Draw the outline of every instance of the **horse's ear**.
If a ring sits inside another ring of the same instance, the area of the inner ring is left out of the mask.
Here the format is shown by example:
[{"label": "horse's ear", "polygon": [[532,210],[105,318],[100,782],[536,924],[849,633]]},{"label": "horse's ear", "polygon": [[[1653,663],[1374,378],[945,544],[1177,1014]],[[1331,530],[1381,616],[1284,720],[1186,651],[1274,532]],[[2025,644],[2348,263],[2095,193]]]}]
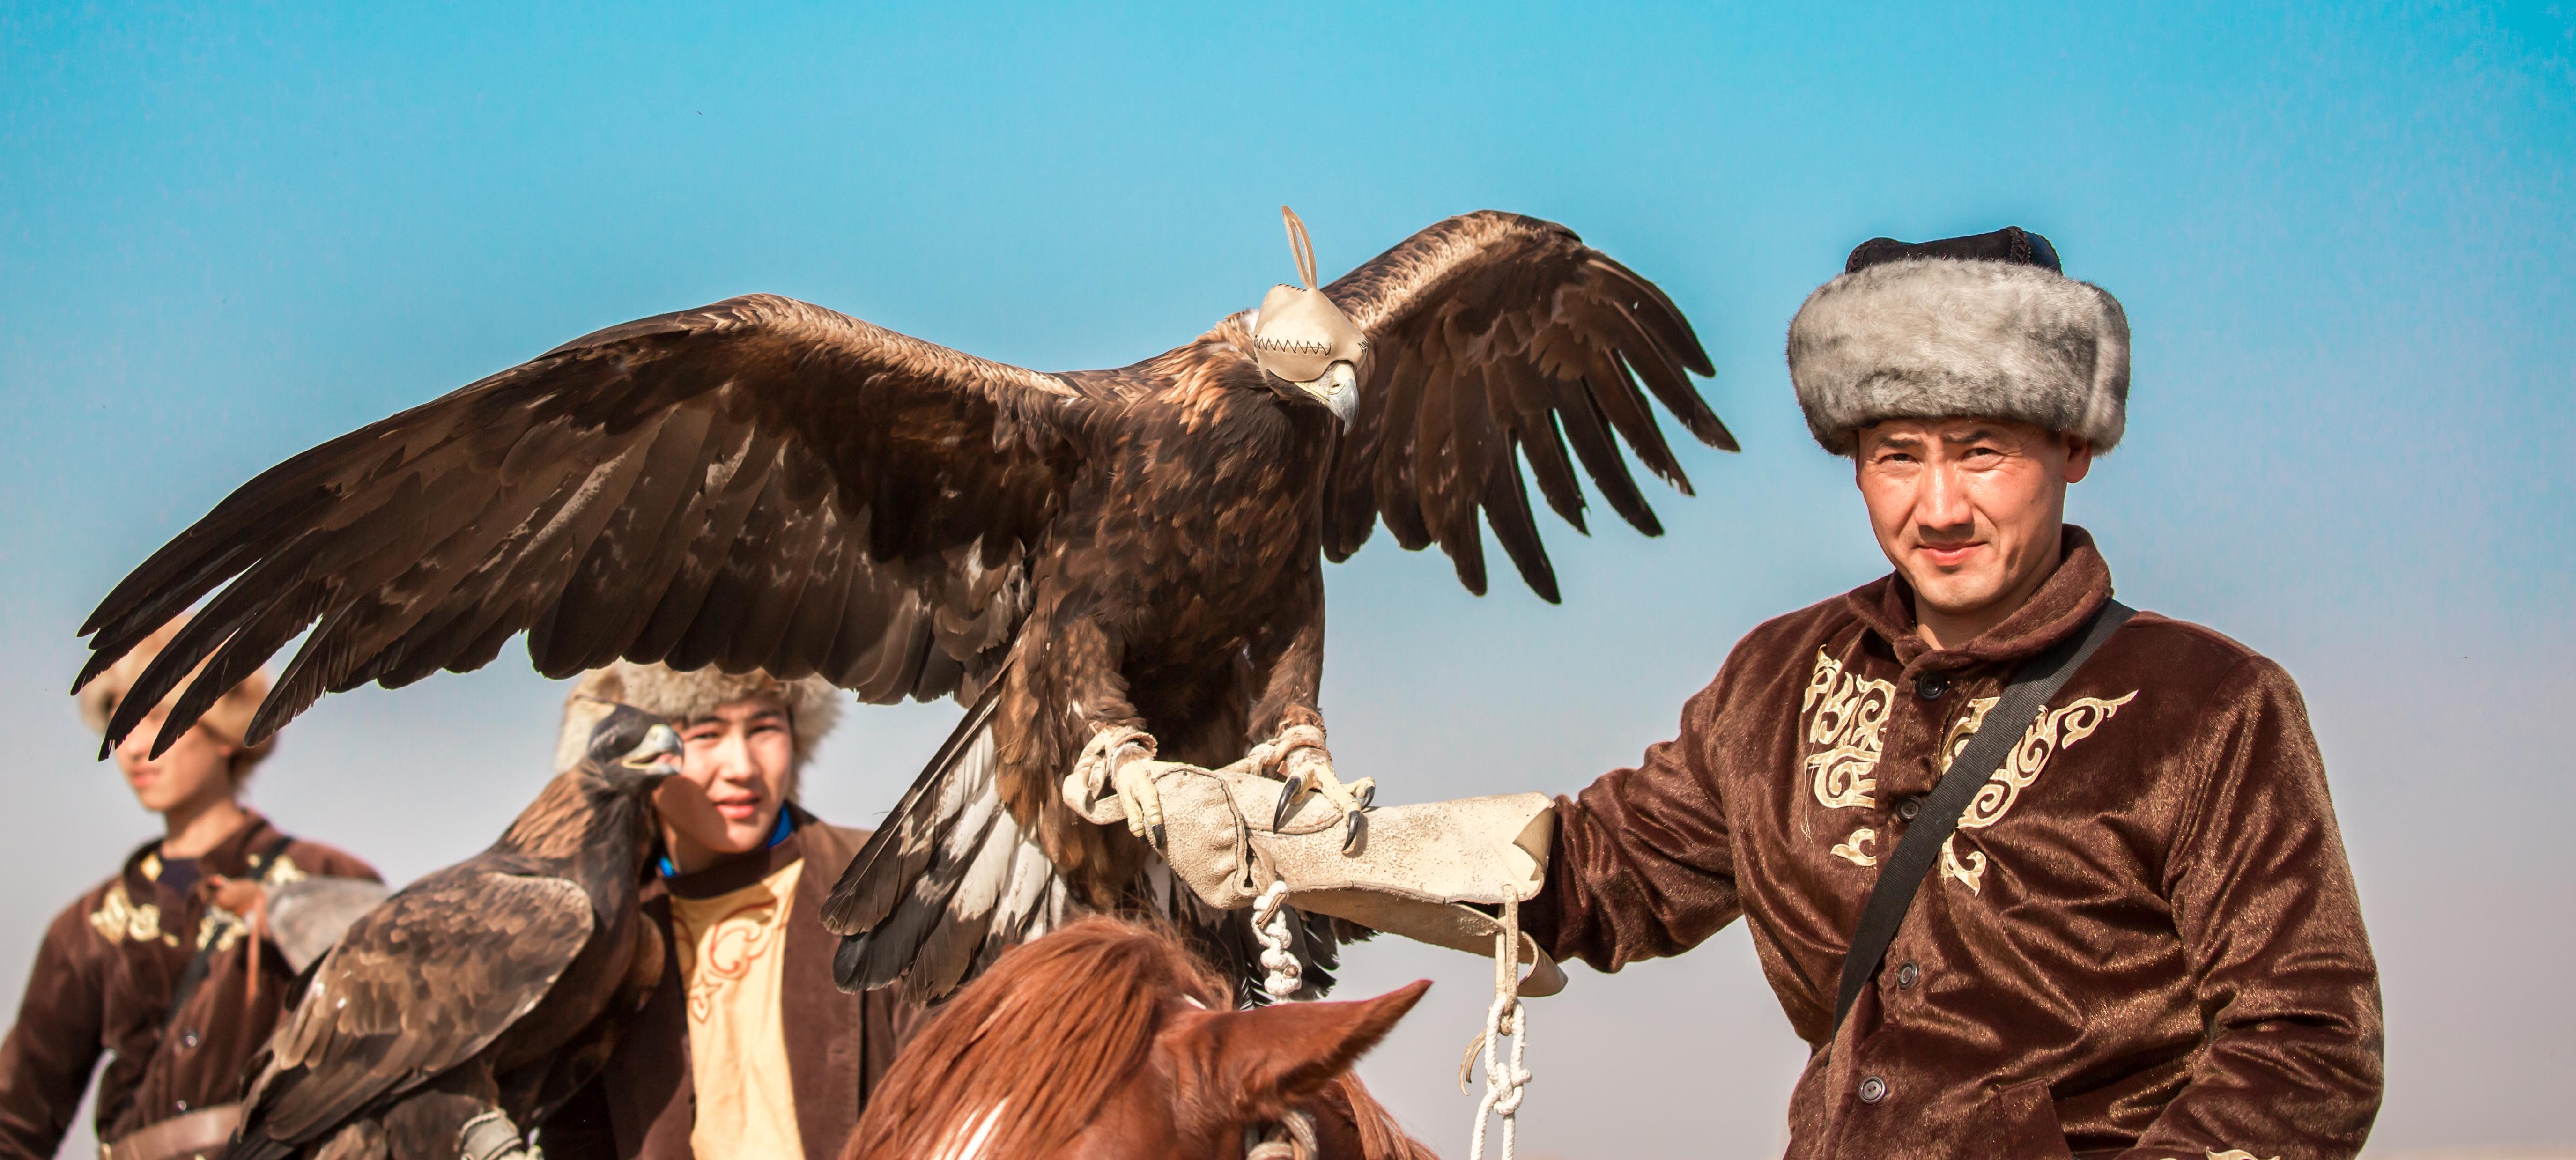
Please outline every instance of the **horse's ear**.
[{"label": "horse's ear", "polygon": [[1284,1003],[1255,1010],[1209,1014],[1177,1022],[1172,1028],[1181,1041],[1166,1044],[1196,1065],[1219,1090],[1237,1093],[1246,1105],[1273,1106],[1314,1096],[1370,1049],[1418,1002],[1431,983],[1421,980],[1373,999],[1345,1002]]}]

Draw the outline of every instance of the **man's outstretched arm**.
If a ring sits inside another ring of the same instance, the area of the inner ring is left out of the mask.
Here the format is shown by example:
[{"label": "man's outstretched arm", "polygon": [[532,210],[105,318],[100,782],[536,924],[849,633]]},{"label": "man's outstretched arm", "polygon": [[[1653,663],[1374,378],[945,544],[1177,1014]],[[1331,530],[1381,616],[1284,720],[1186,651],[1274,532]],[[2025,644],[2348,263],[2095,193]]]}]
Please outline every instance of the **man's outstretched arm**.
[{"label": "man's outstretched arm", "polygon": [[1741,914],[1733,872],[1731,838],[1709,756],[1729,672],[1719,678],[1685,703],[1677,737],[1651,746],[1639,766],[1612,771],[1575,796],[1558,798],[1556,834],[1544,888],[1523,910],[1524,927],[1559,960],[1578,957],[1600,970],[1614,970],[1632,961],[1678,954],[1699,944]]}]

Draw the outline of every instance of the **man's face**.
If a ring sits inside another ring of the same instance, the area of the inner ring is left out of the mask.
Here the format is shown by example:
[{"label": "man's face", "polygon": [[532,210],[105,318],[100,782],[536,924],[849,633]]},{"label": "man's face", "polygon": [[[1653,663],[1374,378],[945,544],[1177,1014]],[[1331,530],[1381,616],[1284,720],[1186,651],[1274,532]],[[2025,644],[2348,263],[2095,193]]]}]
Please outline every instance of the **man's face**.
[{"label": "man's face", "polygon": [[158,758],[146,757],[166,722],[166,713],[158,708],[148,716],[114,749],[116,763],[142,807],[160,814],[188,805],[209,805],[232,795],[229,765],[237,749],[200,726],[192,727],[167,751]]},{"label": "man's face", "polygon": [[[764,847],[792,787],[794,748],[786,708],[773,697],[726,703],[708,715],[684,723],[679,730],[684,746],[683,773],[660,786],[654,802],[677,854],[700,856],[741,854]],[[682,857],[683,864],[699,857]]]},{"label": "man's face", "polygon": [[1889,420],[1859,431],[1855,449],[1856,477],[1882,551],[1916,591],[1918,603],[1951,618],[1972,618],[2006,600],[2016,605],[2037,589],[2057,560],[2066,485],[2084,478],[2092,453],[2084,441],[2019,422],[1983,419]]}]

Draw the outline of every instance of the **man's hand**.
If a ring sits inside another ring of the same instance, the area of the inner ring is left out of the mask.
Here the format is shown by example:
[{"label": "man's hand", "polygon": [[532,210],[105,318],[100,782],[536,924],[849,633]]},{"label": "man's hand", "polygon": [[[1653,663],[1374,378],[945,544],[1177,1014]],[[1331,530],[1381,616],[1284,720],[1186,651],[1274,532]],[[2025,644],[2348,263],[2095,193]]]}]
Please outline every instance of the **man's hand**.
[{"label": "man's hand", "polygon": [[267,923],[267,891],[264,885],[255,880],[230,878],[212,874],[208,879],[212,904],[241,919],[255,935],[265,931]]}]

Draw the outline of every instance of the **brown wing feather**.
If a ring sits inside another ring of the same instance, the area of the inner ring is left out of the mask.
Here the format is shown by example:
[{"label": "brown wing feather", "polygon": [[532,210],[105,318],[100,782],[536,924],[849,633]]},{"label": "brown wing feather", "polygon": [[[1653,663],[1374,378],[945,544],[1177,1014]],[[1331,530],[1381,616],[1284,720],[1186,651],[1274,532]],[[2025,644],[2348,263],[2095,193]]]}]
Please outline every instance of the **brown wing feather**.
[{"label": "brown wing feather", "polygon": [[990,662],[1019,610],[997,607],[1055,509],[1079,453],[1073,437],[1091,400],[1068,380],[973,358],[798,301],[760,294],[612,327],[295,457],[246,484],[130,574],[87,620],[94,651],[83,685],[177,611],[217,593],[125,697],[108,735],[120,738],[202,661],[213,660],[173,708],[182,727],[235,682],[318,621],[251,726],[255,742],[328,692],[479,667],[522,630],[537,669],[557,678],[622,657],[683,667],[766,668],[786,678],[819,672],[876,700],[943,695]]},{"label": "brown wing feather", "polygon": [[1486,210],[1437,222],[1326,288],[1372,344],[1371,371],[1352,424],[1339,438],[1326,482],[1325,549],[1334,560],[1345,559],[1366,541],[1380,519],[1408,550],[1439,542],[1472,592],[1486,590],[1479,512],[1533,591],[1552,602],[1560,598],[1516,455],[1525,455],[1550,507],[1581,531],[1585,498],[1572,466],[1577,459],[1616,513],[1649,536],[1661,530],[1617,446],[1624,439],[1647,468],[1689,495],[1690,484],[1655,418],[1649,392],[1701,443],[1731,451],[1738,446],[1688,376],[1714,370],[1686,318],[1658,288],[1554,223]]},{"label": "brown wing feather", "polygon": [[305,1071],[301,1081],[284,1087],[257,1110],[263,1132],[277,1140],[308,1141],[370,1104],[460,1064],[486,1047],[541,1001],[591,936],[593,907],[579,886],[560,878],[494,873],[464,865],[423,878],[359,920],[317,967],[312,986],[272,1039],[272,1072]]}]

